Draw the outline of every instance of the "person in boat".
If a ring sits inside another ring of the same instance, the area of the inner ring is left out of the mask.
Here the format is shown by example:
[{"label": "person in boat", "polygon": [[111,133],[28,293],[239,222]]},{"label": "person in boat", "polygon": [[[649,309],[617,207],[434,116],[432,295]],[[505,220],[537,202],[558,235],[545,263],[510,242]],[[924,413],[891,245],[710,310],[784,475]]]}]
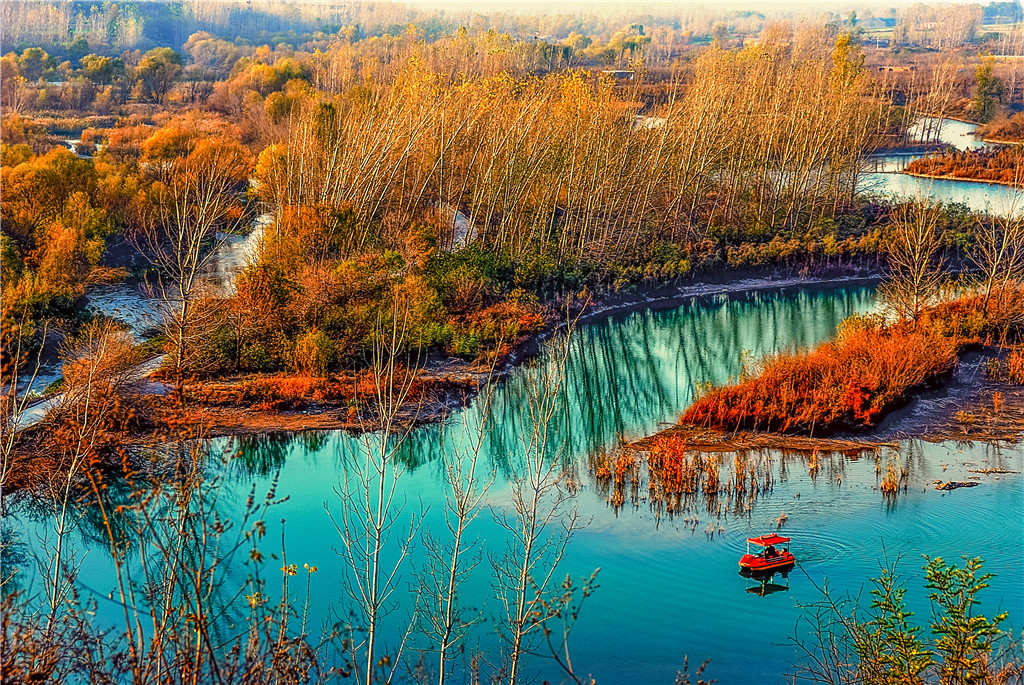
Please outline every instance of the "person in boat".
[{"label": "person in boat", "polygon": [[772,558],[778,556],[778,552],[773,545],[767,545],[765,552],[765,558]]}]

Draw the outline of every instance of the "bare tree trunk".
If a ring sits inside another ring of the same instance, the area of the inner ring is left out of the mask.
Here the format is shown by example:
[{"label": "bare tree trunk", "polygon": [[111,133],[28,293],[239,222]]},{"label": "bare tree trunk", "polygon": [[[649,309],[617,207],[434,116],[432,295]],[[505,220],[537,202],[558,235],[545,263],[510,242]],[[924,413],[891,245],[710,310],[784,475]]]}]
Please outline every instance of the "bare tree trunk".
[{"label": "bare tree trunk", "polygon": [[565,365],[569,350],[568,336],[552,343],[549,363],[535,370],[526,389],[527,425],[523,426],[519,453],[507,455],[514,512],[495,511],[496,522],[510,534],[506,553],[491,557],[497,594],[505,610],[502,616],[505,659],[502,670],[503,683],[515,685],[523,679],[523,657],[536,647],[536,642],[545,632],[547,622],[553,617],[546,610],[555,586],[554,578],[573,532],[579,525],[572,494],[565,490],[561,483],[564,468],[561,451],[556,445],[562,434],[562,397]]},{"label": "bare tree trunk", "polygon": [[166,192],[158,196],[141,216],[138,229],[129,236],[135,246],[157,271],[157,282],[153,293],[163,302],[164,326],[171,348],[171,362],[178,398],[182,397],[186,376],[192,370],[206,361],[196,350],[196,342],[205,333],[212,311],[196,307],[206,288],[201,276],[222,243],[221,231],[230,231],[238,226],[242,215],[231,218],[237,208],[236,188],[248,175],[248,160],[236,146],[214,144],[174,161],[167,170]]},{"label": "bare tree trunk", "polygon": [[900,206],[895,211],[891,224],[894,235],[889,251],[890,275],[881,287],[881,294],[887,305],[897,317],[917,322],[923,312],[937,300],[944,277],[943,262],[939,255],[941,241],[940,226],[941,209],[925,200],[915,200]]},{"label": "bare tree trunk", "polygon": [[[324,503],[342,541],[340,553],[348,565],[350,574],[343,582],[362,625],[356,627],[365,632],[365,639],[352,647],[359,680],[367,685],[378,681],[390,684],[401,665],[404,648],[416,619],[415,611],[394,653],[382,653],[380,632],[383,620],[399,607],[391,597],[398,587],[399,576],[421,525],[414,513],[408,528],[393,540],[403,508],[396,502],[400,481],[405,469],[400,454],[416,417],[401,418],[400,414],[409,400],[415,372],[402,367],[401,360],[410,332],[410,313],[407,302],[396,298],[389,315],[380,314],[371,352],[376,397],[375,416],[365,425],[363,437],[346,465],[343,482],[335,489],[340,505],[336,513]],[[386,553],[396,555],[394,561],[383,558]]]}]

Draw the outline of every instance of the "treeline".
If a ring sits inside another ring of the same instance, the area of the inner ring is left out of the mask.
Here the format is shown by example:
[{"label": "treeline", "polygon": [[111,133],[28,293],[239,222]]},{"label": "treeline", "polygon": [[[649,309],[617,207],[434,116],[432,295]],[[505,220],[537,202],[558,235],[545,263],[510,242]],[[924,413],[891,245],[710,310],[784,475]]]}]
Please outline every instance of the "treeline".
[{"label": "treeline", "polygon": [[[600,12],[482,12],[450,8],[443,12],[395,2],[330,4],[318,2],[206,3],[200,1],[104,3],[88,0],[60,3],[31,0],[16,0],[0,7],[0,45],[5,52],[38,45],[61,57],[83,41],[92,51],[112,57],[122,52],[164,47],[180,50],[190,35],[204,31],[241,47],[262,44],[305,50],[326,42],[401,35],[411,29],[430,43],[464,29],[475,35],[490,33],[567,48],[598,62],[628,64],[623,55],[642,45],[648,64],[665,67],[689,46],[714,44],[720,47],[742,47],[758,39],[775,24],[828,24],[837,31],[867,32],[876,43],[883,37],[890,48],[948,49],[968,45],[996,45],[1013,32],[982,32],[982,24],[1010,24],[1021,10],[1015,2],[980,5],[915,5],[899,11],[870,7],[822,12],[820,8],[772,10],[648,7],[639,19],[634,12],[603,7]],[[633,27],[640,27],[639,38],[631,35]]]},{"label": "treeline", "polygon": [[[273,216],[256,263],[238,279],[236,296],[220,303],[220,320],[203,304],[189,339],[208,347],[181,359],[202,359],[208,368],[328,374],[356,363],[372,343],[380,322],[402,316],[405,347],[487,359],[503,353],[508,342],[543,323],[537,303],[588,288],[617,287],[642,280],[665,280],[724,263],[740,266],[832,260],[877,253],[883,241],[858,211],[854,197],[861,161],[888,122],[885,109],[866,97],[870,87],[850,42],[842,38],[826,58],[794,56],[782,42],[735,52],[712,50],[702,56],[688,82],[675,85],[671,102],[643,117],[631,86],[577,72],[530,78],[466,73],[457,58],[445,65],[434,46],[414,47],[408,58],[383,65],[355,60],[346,44],[305,66],[310,81],[291,80],[259,102],[240,84],[239,106],[259,121],[251,145],[264,145],[253,170],[256,192]],[[113,142],[103,154],[118,154]]]},{"label": "treeline", "polygon": [[[8,111],[86,110],[92,107],[109,113],[128,103],[165,103],[168,96],[183,103],[202,104],[220,82],[231,79],[255,63],[269,67],[284,59],[306,64],[319,64],[327,53],[365,65],[383,65],[385,74],[406,60],[414,48],[431,55],[427,69],[477,74],[537,75],[578,67],[596,69],[617,68],[648,81],[647,97],[667,101],[665,84],[681,71],[687,74],[706,43],[661,35],[661,27],[632,22],[594,33],[574,29],[563,35],[532,35],[489,29],[484,25],[454,26],[434,34],[408,23],[389,33],[365,36],[351,27],[335,33],[319,33],[296,40],[251,41],[208,31],[195,31],[180,43],[182,47],[118,50],[81,36],[65,44],[21,47],[6,53],[2,65],[4,102]],[[912,111],[987,119],[1019,106],[1021,82],[1017,58],[1024,50],[1023,32],[1007,32],[988,48],[1002,57],[981,60],[975,79],[961,69],[963,59],[930,52],[883,50],[869,40],[866,67],[873,75],[879,97]],[[856,42],[863,38],[860,26],[779,21],[768,23],[748,39],[731,37],[723,28],[710,44],[729,50],[786,41],[799,56],[822,55],[822,48],[845,32]],[[320,87],[336,88],[336,83],[316,83]]]},{"label": "treeline", "polygon": [[725,237],[741,242],[767,240],[780,231],[804,231],[817,221],[851,210],[862,159],[887,126],[886,109],[868,99],[870,85],[847,39],[840,39],[831,58],[801,58],[779,41],[734,52],[711,50],[700,56],[688,81],[677,85],[668,104],[642,117],[629,88],[574,72],[538,78],[473,77],[429,71],[415,54],[389,83],[364,81],[359,68],[342,70],[341,60],[327,62],[337,84],[360,83],[339,92],[295,91],[278,123],[277,143],[262,152],[256,173],[264,199],[282,211],[291,206],[348,206],[361,220],[405,223],[438,207],[458,210],[467,218],[471,237],[519,262],[565,271],[568,264],[590,269],[645,255],[654,242],[689,245]]},{"label": "treeline", "polygon": [[[876,257],[886,244],[878,212],[855,197],[864,157],[902,125],[902,115],[881,96],[854,40],[827,30],[791,34],[782,27],[741,51],[710,48],[652,93],[641,72],[633,81],[567,68],[567,55],[527,53],[502,36],[464,32],[427,44],[414,35],[333,44],[308,56],[266,46],[247,51],[203,33],[186,42],[190,65],[166,47],[144,54],[136,66],[92,54],[80,57],[76,79],[112,81],[105,87],[141,104],[118,106],[119,119],[80,118],[82,160],[66,152],[44,152],[54,140],[31,119],[4,118],[5,222],[5,300],[29,321],[49,317],[47,302],[69,302],[93,282],[105,244],[94,229],[75,224],[74,240],[50,241],[47,225],[64,225],[65,193],[46,193],[35,168],[42,163],[83,167],[82,177],[96,180],[87,206],[103,211],[104,235],[137,253],[135,277],[144,278],[175,302],[163,326],[175,376],[235,370],[325,374],[360,362],[379,317],[401,302],[412,332],[402,345],[471,357],[500,355],[506,342],[540,325],[539,303],[578,292],[674,278],[723,266],[810,265]],[[255,262],[231,295],[207,292],[200,275],[227,229],[239,230],[260,204],[272,215]],[[238,193],[248,175],[252,187],[228,213],[225,198],[195,196],[218,170],[188,165],[204,136],[247,162],[217,188]],[[27,50],[3,64],[40,80],[52,64],[43,53]],[[217,218],[189,228],[171,210],[192,197],[194,207],[217,207]],[[178,115],[156,114],[142,102],[190,103],[206,107]],[[47,266],[50,252],[80,266],[58,271]],[[202,69],[204,81],[180,83],[184,69]],[[551,59],[555,72],[535,76],[536,60]],[[188,245],[178,257],[166,253],[166,244]],[[621,36],[642,36],[637,26]]]},{"label": "treeline", "polygon": [[[85,320],[77,303],[91,285],[133,276],[161,303],[161,328],[170,378],[229,371],[283,371],[318,376],[361,365],[385,318],[399,316],[407,334],[399,345],[404,351],[439,349],[472,359],[483,353],[505,354],[520,334],[535,330],[544,323],[536,295],[516,287],[511,261],[475,244],[453,254],[438,248],[434,227],[362,222],[347,208],[297,207],[288,210],[263,238],[262,258],[233,283],[229,293],[214,287],[206,276],[225,231],[245,230],[251,218],[243,189],[253,167],[252,155],[238,142],[239,130],[222,118],[191,115],[169,119],[163,127],[139,124],[114,129],[107,146],[92,159],[80,159],[62,147],[37,156],[28,144],[2,145],[4,347],[30,353],[39,349],[44,321],[61,320],[68,336]],[[112,246],[120,259],[106,258]]]},{"label": "treeline", "polygon": [[0,71],[4,92],[2,101],[6,116],[36,110],[93,111],[100,114],[109,114],[129,101],[163,104],[168,96],[189,73],[182,69],[182,56],[168,48],[156,48],[146,53],[127,53],[120,57],[111,57],[90,53],[71,60],[60,61],[40,48],[28,48],[19,55],[9,53],[0,59]]},{"label": "treeline", "polygon": [[[45,321],[62,321],[67,335],[89,318],[78,301],[90,286],[132,277],[145,280],[160,259],[177,274],[176,291],[160,290],[165,299],[179,301],[186,280],[193,281],[216,245],[215,233],[241,221],[247,211],[240,197],[251,167],[251,155],[237,140],[237,131],[192,117],[181,124],[186,128],[148,129],[148,135],[127,161],[113,154],[84,160],[61,146],[38,155],[28,143],[0,144],[0,171],[4,192],[0,215],[3,225],[2,244],[3,344],[5,350],[35,351],[44,343],[41,330]],[[198,228],[188,253],[180,252],[171,257],[164,248],[143,239],[162,229],[161,240],[171,240],[176,229],[169,224]],[[139,251],[136,246],[144,244],[153,250]],[[218,175],[209,171],[219,164]]]},{"label": "treeline", "polygon": [[[509,342],[541,325],[543,303],[589,291],[674,279],[719,268],[810,267],[877,259],[887,246],[886,213],[856,196],[865,156],[905,134],[910,107],[896,105],[893,86],[864,67],[863,47],[833,26],[774,27],[744,49],[705,48],[684,63],[651,79],[638,60],[653,45],[643,24],[627,24],[602,41],[577,34],[569,45],[517,40],[508,35],[464,29],[431,42],[413,28],[395,36],[327,41],[298,50],[287,44],[251,46],[199,32],[185,40],[183,55],[164,47],[113,58],[90,52],[62,62],[37,47],[3,57],[4,97],[15,99],[3,117],[4,173],[17,191],[4,197],[4,215],[20,215],[5,233],[5,304],[28,321],[41,321],[69,305],[106,271],[98,268],[110,243],[124,246],[109,266],[133,266],[132,275],[184,305],[162,322],[175,378],[237,370],[325,375],[361,363],[379,319],[401,302],[412,331],[403,346],[484,360],[502,356]],[[237,199],[205,198],[197,206],[218,206],[218,217],[188,237],[188,274],[159,253],[187,228],[167,218],[170,207],[189,198],[187,178],[214,179],[213,169],[183,166],[205,136],[246,162],[226,185]],[[63,193],[45,195],[35,168],[68,158],[96,182],[87,206],[103,212],[103,231],[75,227],[75,240],[51,241],[42,226],[65,221],[53,204]],[[202,278],[227,230],[238,231],[262,210],[270,214],[252,270],[240,276],[231,293],[210,292]],[[608,50],[637,67],[622,74],[574,68]],[[74,132],[81,158],[48,150],[60,142],[53,131]],[[46,265],[57,258],[77,267],[57,270]],[[154,231],[154,210],[165,224]]]},{"label": "treeline", "polygon": [[86,39],[91,45],[116,50],[168,47],[179,49],[189,35],[198,31],[214,31],[242,41],[253,40],[261,42],[304,41],[318,34],[338,32],[343,26],[364,26],[383,33],[388,27],[400,31],[416,20],[425,26],[433,20],[439,30],[443,26],[428,12],[419,12],[403,5],[387,2],[333,6],[325,3],[305,2],[294,3],[278,2],[253,3],[231,2],[204,3],[191,0],[164,3],[132,2],[121,3],[85,2],[54,3],[19,0],[5,4],[0,12],[0,43],[7,49],[33,45],[55,47]]}]

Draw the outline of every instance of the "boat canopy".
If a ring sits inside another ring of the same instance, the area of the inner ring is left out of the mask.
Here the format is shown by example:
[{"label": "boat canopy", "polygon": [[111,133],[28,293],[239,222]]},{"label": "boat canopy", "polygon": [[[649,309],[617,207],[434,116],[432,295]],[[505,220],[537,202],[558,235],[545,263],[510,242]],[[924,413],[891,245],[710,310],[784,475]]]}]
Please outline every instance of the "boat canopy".
[{"label": "boat canopy", "polygon": [[762,546],[766,546],[789,542],[791,538],[783,537],[777,534],[768,535],[748,538],[747,542]]}]

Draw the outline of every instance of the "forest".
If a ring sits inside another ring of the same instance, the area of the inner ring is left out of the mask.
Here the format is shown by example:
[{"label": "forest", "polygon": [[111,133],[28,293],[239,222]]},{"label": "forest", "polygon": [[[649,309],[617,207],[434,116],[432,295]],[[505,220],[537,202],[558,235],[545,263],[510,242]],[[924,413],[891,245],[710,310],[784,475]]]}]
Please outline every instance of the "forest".
[{"label": "forest", "polygon": [[[271,413],[339,408],[353,427],[372,404],[372,352],[390,326],[407,367],[422,367],[416,396],[445,404],[466,393],[471,374],[502,367],[531,339],[596,299],[627,291],[706,277],[717,272],[826,274],[883,272],[899,237],[901,201],[865,193],[861,187],[874,153],[930,144],[935,130],[918,127],[915,117],[963,111],[1010,125],[1021,102],[1016,60],[984,57],[984,48],[1024,52],[1024,43],[996,21],[986,33],[970,11],[958,43],[977,55],[966,72],[946,53],[902,49],[930,44],[926,34],[894,31],[885,50],[868,40],[869,27],[918,26],[930,17],[909,12],[893,20],[840,15],[830,21],[724,14],[714,23],[700,13],[685,17],[690,36],[664,35],[664,16],[616,27],[617,16],[589,17],[588,32],[540,38],[529,33],[537,17],[501,14],[430,32],[412,20],[395,30],[358,15],[360,29],[324,26],[303,12],[275,14],[276,28],[299,33],[256,44],[272,22],[227,3],[212,15],[196,5],[172,19],[158,14],[174,7],[13,4],[10,42],[39,40],[3,55],[2,180],[3,343],[6,387],[24,393],[37,370],[66,366],[81,335],[129,336],[131,367],[151,362],[176,399],[208,405],[226,424],[256,421],[234,410],[255,407]],[[910,163],[908,173],[1014,182],[1014,147],[978,152],[939,152]],[[951,204],[940,209],[939,252],[952,265],[966,265],[989,220]],[[84,305],[92,293],[124,287],[154,312],[144,329],[127,331],[124,322]],[[135,397],[134,431],[161,425],[163,398]],[[214,28],[236,20],[246,39],[200,30],[173,41],[152,29]],[[238,239],[251,246],[244,263],[223,272],[224,253]],[[68,377],[59,374],[31,393],[58,394]],[[398,13],[398,5],[344,11]],[[456,359],[460,377],[439,368]],[[40,34],[58,24],[69,33]]]},{"label": "forest", "polygon": [[[868,69],[864,46],[841,26],[766,24],[757,43],[685,49],[672,67],[647,67],[648,29],[632,23],[608,39],[632,70],[603,73],[591,40],[562,46],[464,27],[432,40],[413,26],[393,35],[325,39],[318,44],[249,47],[201,31],[185,39],[181,53],[167,46],[113,55],[73,51],[53,57],[39,46],[5,54],[3,139],[5,337],[28,332],[25,349],[40,348],[39,322],[52,316],[75,322],[74,304],[94,284],[129,279],[181,303],[163,332],[176,378],[228,371],[335,371],[357,363],[378,312],[397,298],[409,302],[413,347],[473,358],[541,325],[542,305],[584,293],[665,281],[719,268],[822,267],[877,260],[885,245],[886,208],[857,194],[857,184],[871,151],[907,140],[909,96],[931,105],[939,98],[954,99],[958,87],[939,64],[926,91],[918,78],[902,83]],[[213,293],[201,276],[226,234],[246,233],[260,213],[272,217],[260,254],[229,295]],[[74,154],[59,142],[74,135]]]}]

